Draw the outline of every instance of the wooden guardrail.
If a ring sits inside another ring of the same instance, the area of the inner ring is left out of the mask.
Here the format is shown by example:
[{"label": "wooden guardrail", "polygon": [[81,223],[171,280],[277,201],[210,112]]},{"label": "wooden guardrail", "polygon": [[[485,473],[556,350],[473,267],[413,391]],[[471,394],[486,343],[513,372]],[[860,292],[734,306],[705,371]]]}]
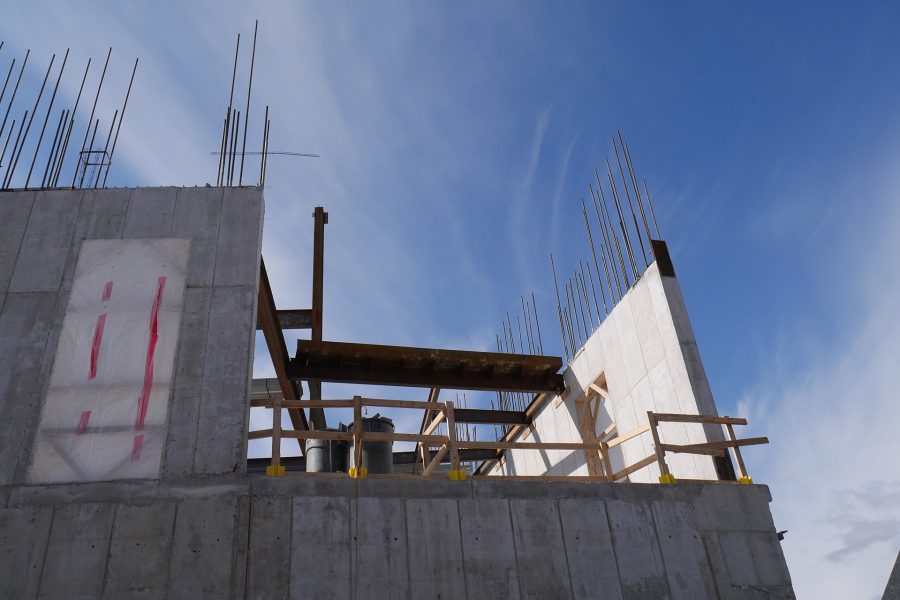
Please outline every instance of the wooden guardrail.
[{"label": "wooden guardrail", "polygon": [[[345,400],[287,400],[279,398],[253,401],[251,405],[273,408],[272,428],[249,432],[249,440],[272,438],[271,461],[265,472],[269,475],[285,475],[280,446],[282,438],[348,441],[354,443],[354,462],[347,475],[352,478],[364,478],[368,476],[367,470],[361,466],[362,441],[412,442],[417,444],[421,459],[421,474],[398,474],[385,476],[403,478],[433,477],[438,466],[449,456],[450,465],[449,478],[456,480],[466,479],[466,473],[460,466],[459,449],[507,450],[583,450],[597,469],[589,476],[556,476],[486,475],[477,477],[554,481],[563,480],[598,481],[615,482],[654,463],[660,464],[660,483],[674,483],[675,479],[665,460],[665,452],[723,456],[729,447],[734,450],[741,483],[750,483],[740,451],[741,446],[768,443],[768,438],[735,439],[733,425],[746,425],[746,419],[648,412],[648,423],[613,439],[603,436],[587,441],[571,442],[473,441],[459,439],[456,433],[453,402],[431,402],[366,398],[358,396]],[[427,410],[437,414],[420,434],[372,432],[362,431],[362,407]],[[282,409],[304,409],[308,408],[352,408],[354,417],[353,431],[286,430],[282,428]],[[684,445],[665,444],[660,441],[658,426],[660,422],[675,422],[724,425],[728,432],[728,441]],[[609,450],[648,432],[653,436],[654,453],[618,471],[613,471]],[[445,421],[447,434],[434,433]],[[429,447],[438,447],[437,452],[432,456]],[[330,476],[342,476],[342,474],[314,474]]]}]

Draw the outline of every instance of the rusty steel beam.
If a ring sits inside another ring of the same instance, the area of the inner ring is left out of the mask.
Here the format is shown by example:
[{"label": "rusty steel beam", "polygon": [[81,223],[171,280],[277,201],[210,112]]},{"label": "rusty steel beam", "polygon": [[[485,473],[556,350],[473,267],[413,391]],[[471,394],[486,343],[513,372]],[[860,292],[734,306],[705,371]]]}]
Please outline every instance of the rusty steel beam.
[{"label": "rusty steel beam", "polygon": [[530,421],[525,412],[520,411],[478,409],[466,409],[454,408],[454,415],[456,423],[473,423],[496,424],[519,425],[528,425]]},{"label": "rusty steel beam", "polygon": [[[321,341],[323,333],[324,255],[324,228],[328,221],[328,213],[320,206],[316,206],[313,213],[314,223],[313,254],[312,307],[311,312],[311,339],[315,341]],[[315,429],[326,429],[326,420],[323,408],[311,408],[310,417]],[[318,400],[322,399],[321,388],[321,379],[307,379],[311,400]]]},{"label": "rusty steel beam", "polygon": [[290,366],[289,375],[294,379],[366,384],[473,390],[535,392],[560,392],[565,388],[562,375],[558,373],[562,365],[562,359],[558,357],[450,350],[306,340],[298,340],[297,353]]},{"label": "rusty steel beam", "polygon": [[[298,400],[302,397],[297,383],[289,377],[290,359],[281,329],[277,323],[277,311],[264,262],[261,256],[260,271],[260,278],[258,296],[258,322],[260,323],[284,399],[291,400]],[[308,430],[309,426],[305,415],[301,409],[287,409],[294,430]],[[301,452],[305,455],[305,447],[302,441],[298,440]]]},{"label": "rusty steel beam", "polygon": [[[312,309],[281,309],[277,311],[278,321],[282,330],[312,329]],[[257,330],[262,330],[262,325],[257,321]]]}]

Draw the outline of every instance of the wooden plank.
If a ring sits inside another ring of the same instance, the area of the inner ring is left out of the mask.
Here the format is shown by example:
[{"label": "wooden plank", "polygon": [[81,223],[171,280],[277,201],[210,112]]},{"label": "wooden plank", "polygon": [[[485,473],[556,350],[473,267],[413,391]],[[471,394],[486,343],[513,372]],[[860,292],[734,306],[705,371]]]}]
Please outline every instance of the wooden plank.
[{"label": "wooden plank", "polygon": [[458,447],[462,448],[485,449],[534,449],[557,450],[580,450],[588,448],[597,448],[596,444],[561,442],[482,442],[461,440],[457,442]]},{"label": "wooden plank", "polygon": [[637,428],[627,433],[612,439],[607,442],[608,446],[612,448],[617,446],[646,432],[652,430],[649,424]]},{"label": "wooden plank", "polygon": [[435,403],[418,401],[379,399],[363,398],[362,402],[364,406],[374,407],[395,408],[415,409],[442,410],[445,406],[441,403]]},{"label": "wooden plank", "polygon": [[671,475],[667,464],[665,460],[665,452],[662,447],[657,427],[658,423],[655,413],[648,411],[648,422],[652,434],[655,453],[656,458],[660,468],[661,477]]},{"label": "wooden plank", "polygon": [[634,464],[613,474],[613,480],[616,481],[625,477],[657,461],[657,456],[654,454],[648,456]]},{"label": "wooden plank", "polygon": [[440,424],[444,420],[445,416],[443,412],[441,412],[428,425],[422,433],[423,435],[427,435],[432,433]]},{"label": "wooden plank", "polygon": [[715,449],[722,450],[726,448],[730,448],[755,445],[768,444],[769,442],[768,437],[761,437],[738,439],[722,441],[717,441],[683,445],[662,444],[665,450],[675,452],[690,452],[708,449]]},{"label": "wooden plank", "polygon": [[661,444],[660,446],[664,452],[665,451],[675,453],[686,453],[713,456],[724,456],[726,451],[721,448],[713,448],[707,447],[702,444],[695,444],[687,446],[668,444]]},{"label": "wooden plank", "polygon": [[447,423],[448,439],[448,443],[451,465],[451,470],[459,470],[460,464],[457,441],[456,429],[455,425],[454,406],[453,402],[447,400],[446,405],[444,410]]},{"label": "wooden plank", "polygon": [[558,482],[592,482],[590,483],[609,482],[605,476],[556,475],[558,476],[542,475],[475,475],[472,479],[487,480],[494,480],[531,481]]},{"label": "wooden plank", "polygon": [[721,417],[709,415],[695,415],[667,413],[654,413],[658,422],[671,422],[694,423],[743,425],[747,425],[747,420],[743,418],[725,417]]},{"label": "wooden plank", "polygon": [[302,440],[309,439],[332,440],[343,440],[352,441],[354,436],[353,432],[323,431],[304,431],[282,430],[282,437]]},{"label": "wooden plank", "polygon": [[604,440],[608,436],[614,431],[616,430],[617,426],[616,422],[612,422],[610,425],[605,428],[603,432],[598,436],[600,440]]},{"label": "wooden plank", "polygon": [[589,388],[604,399],[608,399],[609,395],[607,390],[595,383],[589,384]]},{"label": "wooden plank", "polygon": [[268,438],[272,437],[273,433],[273,429],[263,429],[261,430],[250,431],[248,434],[248,439],[251,440]]},{"label": "wooden plank", "polygon": [[447,453],[449,449],[449,443],[444,443],[440,448],[437,453],[434,457],[425,468],[422,474],[424,476],[430,476],[441,462]]},{"label": "wooden plank", "polygon": [[416,434],[394,433],[368,432],[365,431],[360,433],[360,436],[363,441],[384,441],[401,442],[442,443],[446,441],[448,437],[441,435],[424,435]]}]

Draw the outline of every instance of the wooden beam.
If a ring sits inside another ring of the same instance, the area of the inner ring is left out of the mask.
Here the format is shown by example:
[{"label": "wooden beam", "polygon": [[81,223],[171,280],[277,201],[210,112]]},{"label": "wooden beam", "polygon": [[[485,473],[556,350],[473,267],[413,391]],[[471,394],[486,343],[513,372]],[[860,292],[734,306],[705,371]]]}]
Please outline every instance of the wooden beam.
[{"label": "wooden beam", "polygon": [[[263,333],[281,391],[284,399],[290,401],[299,400],[301,396],[297,385],[288,375],[290,360],[282,332],[277,324],[276,317],[277,312],[264,261],[261,256],[260,267],[260,277],[258,293],[258,320],[262,326]],[[294,430],[305,430],[309,428],[305,415],[301,409],[288,409],[289,416]],[[303,443],[298,441],[301,453],[305,455],[305,447]]]}]

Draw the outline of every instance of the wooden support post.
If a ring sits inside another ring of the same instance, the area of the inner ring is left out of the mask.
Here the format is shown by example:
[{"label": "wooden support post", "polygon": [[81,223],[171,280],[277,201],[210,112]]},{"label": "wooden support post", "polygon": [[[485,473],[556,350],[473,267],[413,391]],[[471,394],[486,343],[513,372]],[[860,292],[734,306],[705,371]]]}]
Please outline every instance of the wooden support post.
[{"label": "wooden support post", "polygon": [[449,475],[450,479],[455,480],[465,480],[465,474],[461,469],[457,442],[457,438],[455,425],[454,408],[452,401],[446,401],[445,415],[448,432],[448,443],[451,462],[451,467]]},{"label": "wooden support post", "polygon": [[367,478],[367,468],[362,465],[362,439],[363,435],[362,416],[362,398],[359,396],[354,396],[354,423],[353,427],[354,461],[353,465],[350,469],[350,477],[355,478]]},{"label": "wooden support post", "polygon": [[600,441],[600,452],[602,459],[603,466],[607,480],[611,482],[614,481],[614,474],[609,454],[609,449],[608,444],[604,441]]},{"label": "wooden support post", "polygon": [[439,465],[449,450],[449,442],[442,445],[436,454],[434,458],[427,463],[423,471],[423,477],[430,476]]},{"label": "wooden support post", "polygon": [[658,423],[654,414],[652,411],[647,411],[648,423],[653,439],[656,458],[660,468],[660,474],[659,481],[663,484],[675,484],[675,477],[670,472],[665,460],[665,452],[660,441],[658,430]]},{"label": "wooden support post", "polygon": [[[753,479],[748,476],[739,445],[733,446],[733,451],[736,459],[738,470],[738,482],[742,484],[751,484]],[[725,425],[728,435],[730,441],[735,441],[736,439],[732,423],[728,421]]]},{"label": "wooden support post", "polygon": [[[272,435],[271,458],[271,463],[266,471],[267,475],[278,476],[285,474],[285,468],[281,464],[282,411],[281,398],[276,398],[273,402],[273,418]],[[300,441],[301,445],[304,443]]]}]

